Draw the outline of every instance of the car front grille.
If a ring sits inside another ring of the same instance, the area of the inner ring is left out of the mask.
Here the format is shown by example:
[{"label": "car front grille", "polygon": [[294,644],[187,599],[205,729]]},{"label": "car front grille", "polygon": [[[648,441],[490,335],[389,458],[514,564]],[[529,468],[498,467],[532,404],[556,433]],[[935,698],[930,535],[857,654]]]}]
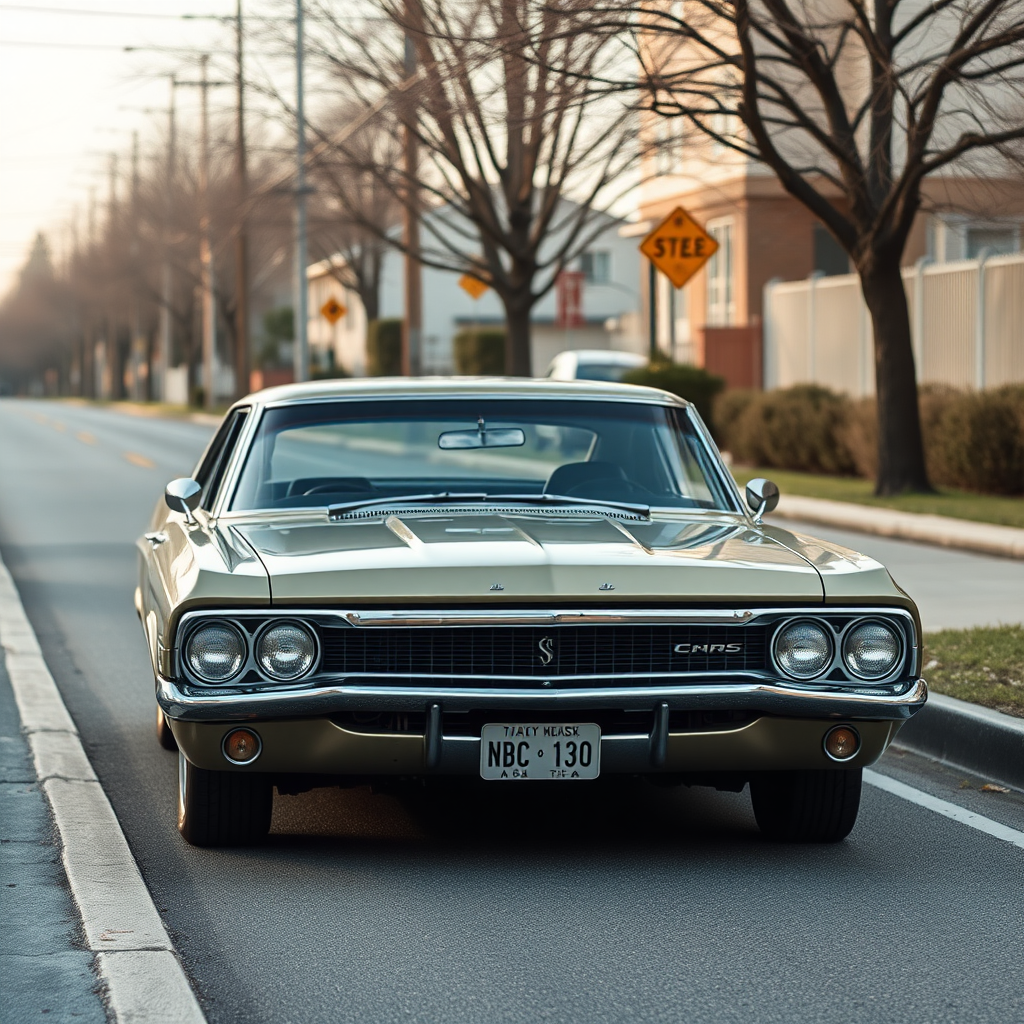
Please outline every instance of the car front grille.
[{"label": "car front grille", "polygon": [[585,626],[412,627],[322,628],[323,656],[322,671],[333,674],[384,676],[398,683],[404,677],[546,680],[626,676],[633,677],[763,671],[767,666],[767,629],[762,626],[642,625],[618,624]]}]

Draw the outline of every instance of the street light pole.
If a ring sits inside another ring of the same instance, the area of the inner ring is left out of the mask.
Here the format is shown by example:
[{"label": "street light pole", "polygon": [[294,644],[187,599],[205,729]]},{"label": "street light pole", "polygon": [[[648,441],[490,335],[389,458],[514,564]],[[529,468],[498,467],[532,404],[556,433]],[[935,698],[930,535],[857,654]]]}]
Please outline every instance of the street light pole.
[{"label": "street light pole", "polygon": [[[409,376],[419,376],[422,372],[422,272],[419,257],[420,241],[418,173],[418,142],[412,120],[416,116],[414,100],[411,109],[407,110],[403,133],[403,153],[406,182],[403,242],[405,251],[404,298],[405,314],[402,351],[402,374]],[[406,31],[404,45],[404,72],[406,81],[410,83],[416,72],[416,55],[414,38]]]},{"label": "street light pole", "polygon": [[236,177],[238,209],[235,240],[236,301],[235,306],[235,346],[234,361],[236,398],[243,397],[249,390],[250,343],[249,338],[249,285],[247,231],[247,160],[245,130],[243,40],[242,0],[237,0],[236,17]]},{"label": "street light pole", "polygon": [[295,381],[300,382],[307,381],[309,374],[308,331],[308,289],[306,268],[307,260],[307,228],[305,158],[304,81],[304,41],[303,0],[296,0],[296,182],[294,296],[294,346],[293,359]]},{"label": "street light pole", "polygon": [[176,170],[176,78],[172,74],[170,81],[169,127],[164,198],[164,227],[160,322],[160,344],[153,392],[154,396],[166,401],[167,375],[172,353],[173,337],[173,322],[171,309],[173,300],[173,272],[170,253],[173,211],[173,187]]},{"label": "street light pole", "polygon": [[209,192],[209,175],[208,72],[209,55],[205,54],[200,57],[201,69],[200,87],[201,95],[199,192],[200,202],[200,277],[202,320],[202,344],[204,403],[209,410],[214,406],[215,349],[216,341],[216,314],[213,291],[213,270],[210,231]]}]

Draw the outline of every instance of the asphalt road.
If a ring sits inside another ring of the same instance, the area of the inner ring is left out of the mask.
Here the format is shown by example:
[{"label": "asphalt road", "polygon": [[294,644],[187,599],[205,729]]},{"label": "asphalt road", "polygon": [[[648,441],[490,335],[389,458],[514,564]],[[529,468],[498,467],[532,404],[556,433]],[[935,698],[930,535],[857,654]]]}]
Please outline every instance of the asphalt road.
[{"label": "asphalt road", "polygon": [[[175,755],[160,750],[152,735],[153,702],[150,670],[132,605],[135,543],[167,478],[189,473],[210,431],[197,425],[144,420],[86,407],[0,400],[0,552],[14,576],[43,651],[212,1022],[504,1024],[515,1022],[865,1022],[1006,1022],[1024,1019],[1024,851],[869,786],[851,839],[828,849],[774,846],[760,840],[745,794],[660,789],[632,782],[587,787],[469,788],[460,793],[386,795],[330,789],[277,800],[272,842],[255,851],[202,851],[184,845],[175,831]],[[1024,798],[980,793],[979,782],[894,751],[879,766],[884,773],[1019,829],[1024,828]],[[983,591],[992,560],[927,548],[929,565],[955,558],[951,602],[971,578]],[[883,542],[913,564],[915,546]],[[1019,590],[1024,592],[1024,566],[1015,564]]]}]

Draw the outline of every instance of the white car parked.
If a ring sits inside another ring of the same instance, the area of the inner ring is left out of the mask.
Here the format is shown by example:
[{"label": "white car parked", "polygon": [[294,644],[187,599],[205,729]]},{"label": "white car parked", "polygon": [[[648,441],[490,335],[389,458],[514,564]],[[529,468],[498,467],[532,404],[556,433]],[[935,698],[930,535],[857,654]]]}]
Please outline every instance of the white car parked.
[{"label": "white car parked", "polygon": [[610,350],[567,350],[555,356],[548,368],[547,377],[556,380],[588,380],[608,382],[621,382],[625,374],[646,365],[648,358],[633,353]]}]

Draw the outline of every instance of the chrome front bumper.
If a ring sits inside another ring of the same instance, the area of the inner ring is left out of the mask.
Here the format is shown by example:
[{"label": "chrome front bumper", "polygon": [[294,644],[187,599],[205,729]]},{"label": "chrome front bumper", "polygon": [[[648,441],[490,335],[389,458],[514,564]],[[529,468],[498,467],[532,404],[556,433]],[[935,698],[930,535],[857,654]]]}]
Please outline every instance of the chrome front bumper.
[{"label": "chrome front bumper", "polygon": [[455,689],[332,685],[308,689],[227,694],[180,687],[172,680],[157,676],[157,700],[169,720],[191,722],[236,722],[286,718],[313,718],[349,711],[421,712],[436,704],[448,712],[487,710],[513,715],[518,711],[540,714],[549,711],[585,713],[590,709],[650,710],[664,702],[670,711],[705,710],[746,710],[769,715],[819,719],[854,719],[868,721],[907,721],[927,702],[926,680],[917,678],[901,695],[795,687],[765,682],[746,682],[647,687],[607,687],[565,690],[539,689]]}]

